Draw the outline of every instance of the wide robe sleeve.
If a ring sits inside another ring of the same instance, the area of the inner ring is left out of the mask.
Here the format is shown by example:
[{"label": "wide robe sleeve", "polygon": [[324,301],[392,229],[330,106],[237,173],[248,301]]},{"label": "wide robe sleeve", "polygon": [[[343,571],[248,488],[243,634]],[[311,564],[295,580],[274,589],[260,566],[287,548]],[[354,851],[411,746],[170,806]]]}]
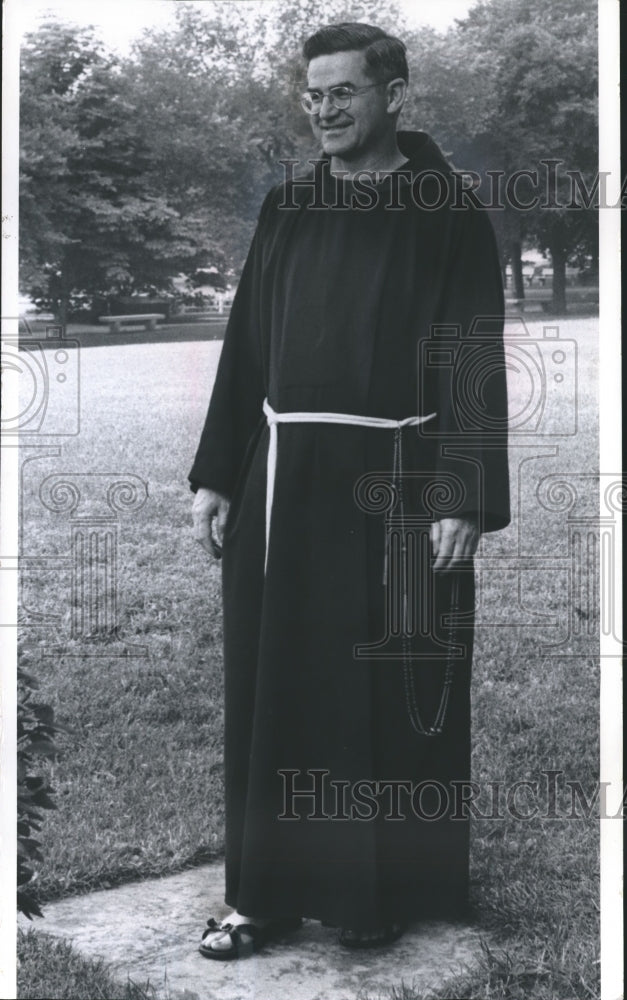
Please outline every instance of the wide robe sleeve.
[{"label": "wide robe sleeve", "polygon": [[200,487],[209,488],[231,500],[247,448],[263,415],[262,406],[266,391],[263,368],[261,322],[261,291],[263,234],[272,193],[269,192],[262,206],[257,226],[232,305],[208,410],[194,462],[188,478],[194,493]]},{"label": "wide robe sleeve", "polygon": [[466,517],[476,519],[482,532],[503,529],[510,521],[510,499],[507,448],[507,391],[503,339],[504,313],[503,286],[494,232],[487,212],[470,207],[453,213],[448,261],[438,315],[438,324],[433,327],[425,356],[430,376],[438,387],[436,406],[438,417],[430,431],[438,436],[436,464],[437,477],[442,483],[455,484],[456,497],[450,513],[443,512],[438,516]]}]

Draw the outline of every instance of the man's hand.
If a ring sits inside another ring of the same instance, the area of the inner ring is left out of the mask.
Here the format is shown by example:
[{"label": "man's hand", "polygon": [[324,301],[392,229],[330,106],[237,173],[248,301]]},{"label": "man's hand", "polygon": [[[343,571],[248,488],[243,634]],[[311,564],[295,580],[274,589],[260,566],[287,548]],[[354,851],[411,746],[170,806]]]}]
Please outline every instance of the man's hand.
[{"label": "man's hand", "polygon": [[432,524],[431,529],[431,538],[433,553],[436,558],[433,567],[435,571],[446,571],[458,568],[461,563],[473,556],[477,548],[480,534],[476,521],[460,518],[446,518]]},{"label": "man's hand", "polygon": [[[220,494],[206,488],[200,487],[195,496],[192,509],[193,527],[193,536],[203,547],[207,551],[217,559],[221,558],[224,529],[229,507],[229,501]],[[215,519],[215,535],[212,527]]]}]

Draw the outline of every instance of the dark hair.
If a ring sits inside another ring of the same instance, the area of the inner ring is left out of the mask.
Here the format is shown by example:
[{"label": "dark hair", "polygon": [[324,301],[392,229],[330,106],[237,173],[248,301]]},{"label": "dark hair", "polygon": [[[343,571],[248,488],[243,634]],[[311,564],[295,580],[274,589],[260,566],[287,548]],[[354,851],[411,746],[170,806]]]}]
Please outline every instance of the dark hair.
[{"label": "dark hair", "polygon": [[338,24],[324,26],[306,40],[302,50],[304,58],[308,62],[319,56],[345,51],[364,51],[368,75],[376,82],[385,82],[392,79],[401,78],[407,82],[409,74],[406,56],[406,47],[401,40],[391,36],[378,27],[358,22],[345,22]]}]

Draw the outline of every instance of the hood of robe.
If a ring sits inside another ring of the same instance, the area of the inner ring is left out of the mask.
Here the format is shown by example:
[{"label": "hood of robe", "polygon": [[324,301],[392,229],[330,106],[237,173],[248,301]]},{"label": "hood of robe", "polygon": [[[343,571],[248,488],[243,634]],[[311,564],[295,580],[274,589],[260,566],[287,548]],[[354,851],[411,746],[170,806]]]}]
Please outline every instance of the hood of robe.
[{"label": "hood of robe", "polygon": [[436,170],[449,173],[452,168],[445,158],[436,142],[426,133],[421,131],[410,131],[398,130],[397,135],[397,143],[402,154],[406,156],[413,171]]}]

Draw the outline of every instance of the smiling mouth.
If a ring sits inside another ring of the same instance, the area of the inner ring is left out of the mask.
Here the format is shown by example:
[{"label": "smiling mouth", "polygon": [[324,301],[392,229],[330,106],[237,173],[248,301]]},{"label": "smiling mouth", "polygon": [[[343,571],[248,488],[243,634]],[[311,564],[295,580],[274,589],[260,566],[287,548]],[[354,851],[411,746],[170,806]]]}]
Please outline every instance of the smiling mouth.
[{"label": "smiling mouth", "polygon": [[323,132],[331,132],[343,130],[350,126],[348,122],[344,124],[340,124],[331,126],[319,126]]}]

